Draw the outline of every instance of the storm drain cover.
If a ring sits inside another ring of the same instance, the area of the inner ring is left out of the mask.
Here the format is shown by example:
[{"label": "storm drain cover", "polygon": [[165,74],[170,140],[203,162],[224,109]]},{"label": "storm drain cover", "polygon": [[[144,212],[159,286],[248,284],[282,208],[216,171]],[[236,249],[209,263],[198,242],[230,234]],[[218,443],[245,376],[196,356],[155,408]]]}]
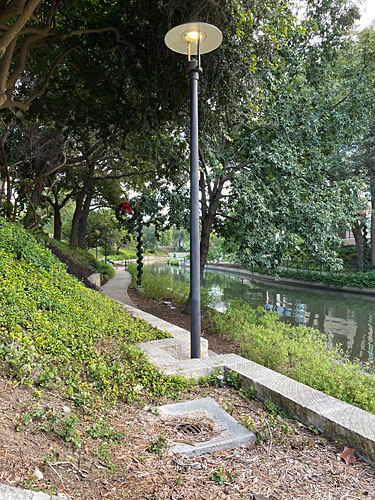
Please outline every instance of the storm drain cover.
[{"label": "storm drain cover", "polygon": [[[194,456],[226,449],[230,449],[255,443],[255,435],[239,423],[231,416],[214,400],[210,397],[206,398],[168,405],[164,405],[157,408],[160,415],[168,416],[184,416],[185,422],[178,424],[175,428],[189,437],[188,441],[193,440],[195,436],[202,434],[200,442],[194,444],[184,443],[175,443],[170,449],[172,453],[178,454],[184,456]],[[205,426],[200,425],[196,420],[202,422],[208,418],[213,422],[215,437],[209,436],[209,440],[204,440],[206,432]],[[194,419],[194,422],[187,420]]]},{"label": "storm drain cover", "polygon": [[182,423],[177,426],[176,427],[176,431],[184,434],[188,436],[196,436],[200,434],[201,434],[202,430],[198,424],[194,423],[188,423],[184,422],[186,423]]}]

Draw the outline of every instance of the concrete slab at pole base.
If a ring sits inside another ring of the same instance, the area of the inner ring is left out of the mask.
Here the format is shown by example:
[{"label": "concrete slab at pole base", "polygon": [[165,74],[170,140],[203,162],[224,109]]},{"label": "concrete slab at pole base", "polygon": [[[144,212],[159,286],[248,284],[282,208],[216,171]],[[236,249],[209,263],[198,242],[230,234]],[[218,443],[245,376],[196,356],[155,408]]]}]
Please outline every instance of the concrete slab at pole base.
[{"label": "concrete slab at pole base", "polygon": [[54,496],[41,492],[37,492],[5,485],[0,485],[0,499],[3,500],[63,500],[68,498],[63,494],[59,494],[58,496],[52,495]]},{"label": "concrete slab at pole base", "polygon": [[[190,332],[182,328],[167,322],[135,307],[130,306],[117,301],[130,315],[136,318],[145,320],[148,323],[157,328],[161,330],[169,332],[173,337],[175,339],[181,342],[185,345],[185,352],[188,353],[188,358],[190,358]],[[208,355],[208,341],[201,336],[201,358],[206,358]]]}]

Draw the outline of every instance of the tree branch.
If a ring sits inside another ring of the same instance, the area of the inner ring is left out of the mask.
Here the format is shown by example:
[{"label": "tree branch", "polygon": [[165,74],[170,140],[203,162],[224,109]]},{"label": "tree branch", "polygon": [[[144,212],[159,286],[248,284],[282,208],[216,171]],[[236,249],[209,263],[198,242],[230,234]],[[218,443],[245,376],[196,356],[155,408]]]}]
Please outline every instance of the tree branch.
[{"label": "tree branch", "polygon": [[32,95],[27,100],[23,102],[19,102],[13,101],[8,98],[7,102],[2,106],[5,108],[11,107],[15,107],[24,111],[27,111],[34,100],[39,97],[44,93],[46,88],[48,85],[50,79],[55,71],[58,64],[66,58],[68,54],[74,51],[77,47],[72,47],[68,49],[56,59],[49,72],[46,77],[45,81],[39,91]]},{"label": "tree branch", "polygon": [[136,172],[124,174],[113,175],[101,176],[93,177],[94,182],[95,181],[100,180],[114,180],[132,176],[150,174],[155,174],[158,172],[155,170],[149,170],[151,171],[146,171]]},{"label": "tree branch", "polygon": [[[18,2],[20,12],[19,16],[15,22],[8,30],[0,39],[0,54],[3,54],[8,46],[21,32],[24,26],[38,5],[40,4],[41,0],[30,0],[26,2]],[[14,2],[13,5],[17,5],[17,2]],[[6,22],[10,20],[7,18]],[[9,8],[11,5],[9,3]]]}]

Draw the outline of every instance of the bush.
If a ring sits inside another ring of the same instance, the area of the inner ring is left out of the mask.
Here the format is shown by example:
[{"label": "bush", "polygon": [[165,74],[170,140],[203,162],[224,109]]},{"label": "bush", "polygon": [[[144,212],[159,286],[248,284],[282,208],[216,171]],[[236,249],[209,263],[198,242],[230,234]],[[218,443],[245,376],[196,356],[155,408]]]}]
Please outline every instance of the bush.
[{"label": "bush", "polygon": [[348,286],[362,288],[371,288],[375,287],[375,271],[352,273],[337,273],[333,272],[321,273],[310,271],[303,271],[281,270],[276,274],[280,277],[284,277],[307,281],[316,281],[337,286]]},{"label": "bush", "polygon": [[134,320],[117,304],[94,290],[87,289],[74,277],[66,273],[64,265],[55,258],[50,251],[37,244],[22,228],[8,224],[0,219],[0,280],[2,287],[0,298],[0,369],[4,375],[27,384],[60,389],[63,396],[72,399],[76,405],[86,404],[104,400],[133,400],[139,393],[155,397],[174,394],[191,384],[181,377],[168,377],[161,375],[132,343],[141,341],[169,337],[167,333],[159,331],[141,320]]},{"label": "bush", "polygon": [[[155,275],[143,268],[142,281],[142,286],[140,293],[145,296],[159,300],[163,298],[166,299],[172,299],[178,302],[182,306],[186,305],[190,290],[190,284],[187,282],[175,282],[172,275],[163,276],[161,275]],[[210,299],[210,293],[201,286],[201,307],[207,307]],[[134,283],[137,279],[137,266],[135,263],[131,263],[128,268]]]},{"label": "bush", "polygon": [[100,273],[101,277],[101,284],[103,284],[114,276],[114,270],[112,265],[97,260],[91,252],[80,248],[73,249],[68,244],[49,238],[44,235],[40,235],[39,237],[52,251],[62,262],[67,263],[67,269],[69,273],[74,275],[81,280],[88,277],[91,274]]},{"label": "bush", "polygon": [[375,414],[375,374],[366,374],[363,367],[358,363],[349,361],[339,348],[330,349],[323,334],[316,330],[302,326],[296,327],[281,322],[276,313],[266,312],[261,308],[254,309],[240,301],[233,301],[224,313],[210,310],[210,328],[213,333],[222,334],[240,341],[243,356],[305,384]]}]

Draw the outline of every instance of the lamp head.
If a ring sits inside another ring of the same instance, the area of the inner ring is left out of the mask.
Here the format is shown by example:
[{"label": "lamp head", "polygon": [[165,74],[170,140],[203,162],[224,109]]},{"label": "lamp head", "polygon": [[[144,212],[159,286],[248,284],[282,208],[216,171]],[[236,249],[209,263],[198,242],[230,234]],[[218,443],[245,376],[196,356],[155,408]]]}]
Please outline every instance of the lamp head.
[{"label": "lamp head", "polygon": [[207,23],[196,22],[192,23],[188,23],[177,26],[171,29],[165,36],[165,42],[168,47],[169,48],[177,53],[194,55],[207,53],[212,51],[219,47],[222,42],[222,34],[220,30],[214,26]]}]

